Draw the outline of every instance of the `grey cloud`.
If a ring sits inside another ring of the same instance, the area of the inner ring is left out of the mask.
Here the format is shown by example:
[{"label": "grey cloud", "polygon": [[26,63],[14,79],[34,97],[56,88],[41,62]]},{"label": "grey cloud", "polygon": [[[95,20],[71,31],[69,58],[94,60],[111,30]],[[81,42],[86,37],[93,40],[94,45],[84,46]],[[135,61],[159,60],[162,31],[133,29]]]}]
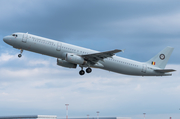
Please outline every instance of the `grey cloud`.
[{"label": "grey cloud", "polygon": [[[38,1],[22,2],[24,1],[17,2],[13,2],[9,4],[10,8],[5,13],[9,15],[4,15],[1,26],[2,26],[2,31],[22,31],[24,32],[29,31],[29,32],[45,36],[50,37],[50,36],[56,39],[62,39],[68,37],[75,37],[75,39],[80,38],[80,39],[86,37],[97,36],[102,37],[103,34],[106,38],[109,35],[117,35],[117,32],[114,33],[110,32],[115,29],[106,27],[106,24],[119,20],[124,20],[142,17],[150,15],[163,14],[171,12],[175,9],[177,4],[165,1],[166,2],[154,2],[146,1],[148,2],[136,1],[137,2],[131,1],[115,1],[117,0],[111,1],[80,1],[59,1],[53,0],[55,1]],[[5,7],[2,11],[6,10]],[[122,33],[118,36],[123,35]],[[166,6],[168,3],[168,7]]]},{"label": "grey cloud", "polygon": [[[124,57],[133,59],[134,55],[139,57],[134,60],[144,61],[149,59],[145,57],[146,58],[141,59],[142,51],[148,48],[149,49],[153,47],[153,49],[161,48],[160,50],[169,45],[173,47],[178,48],[179,40],[179,23],[177,19],[179,19],[179,11],[178,1],[174,2],[166,1],[141,1],[143,0],[134,1],[130,0],[126,1],[119,1],[115,0],[111,1],[80,1],[82,0],[74,1],[70,0],[66,1],[60,1],[56,0],[50,1],[46,0],[30,1],[12,1],[1,1],[0,14],[2,14],[0,26],[0,31],[2,34],[2,36],[10,34],[13,32],[27,32],[45,37],[68,42],[73,43],[79,42],[79,45],[93,49],[102,50],[108,50],[116,48],[120,49],[124,48],[132,52],[135,49],[139,51]],[[97,45],[91,44],[92,41],[97,42]],[[102,41],[105,45],[98,45],[102,43]],[[178,63],[178,60],[172,61]],[[177,56],[178,52],[175,53]],[[88,46],[93,45],[90,47]]]}]

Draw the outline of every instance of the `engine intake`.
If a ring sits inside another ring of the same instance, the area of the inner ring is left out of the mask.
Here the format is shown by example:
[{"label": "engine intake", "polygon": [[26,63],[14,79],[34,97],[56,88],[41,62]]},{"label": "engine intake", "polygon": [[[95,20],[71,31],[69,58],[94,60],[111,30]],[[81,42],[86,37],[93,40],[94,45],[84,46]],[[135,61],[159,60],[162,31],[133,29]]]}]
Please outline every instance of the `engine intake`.
[{"label": "engine intake", "polygon": [[87,61],[86,61],[81,57],[72,53],[67,53],[66,55],[66,59],[64,59],[68,62],[70,62],[74,64],[78,64],[83,65],[87,63]]}]

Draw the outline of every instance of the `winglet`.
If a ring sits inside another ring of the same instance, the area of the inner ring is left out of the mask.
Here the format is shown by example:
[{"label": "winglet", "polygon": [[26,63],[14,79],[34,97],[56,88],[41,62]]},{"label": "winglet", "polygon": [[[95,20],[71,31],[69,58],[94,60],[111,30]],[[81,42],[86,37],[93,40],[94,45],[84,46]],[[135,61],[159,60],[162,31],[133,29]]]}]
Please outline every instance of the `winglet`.
[{"label": "winglet", "polygon": [[112,51],[114,53],[123,52],[123,50],[116,49]]},{"label": "winglet", "polygon": [[124,54],[125,49],[123,49],[122,51]]}]

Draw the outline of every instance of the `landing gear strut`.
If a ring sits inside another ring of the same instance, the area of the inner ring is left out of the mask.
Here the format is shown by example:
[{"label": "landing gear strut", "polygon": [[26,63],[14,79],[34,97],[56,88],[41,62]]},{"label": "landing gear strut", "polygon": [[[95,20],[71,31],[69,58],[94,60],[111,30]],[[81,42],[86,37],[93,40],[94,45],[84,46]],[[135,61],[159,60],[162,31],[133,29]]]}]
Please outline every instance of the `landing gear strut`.
[{"label": "landing gear strut", "polygon": [[20,54],[18,56],[20,59],[22,56],[22,54],[23,50],[21,48]]}]

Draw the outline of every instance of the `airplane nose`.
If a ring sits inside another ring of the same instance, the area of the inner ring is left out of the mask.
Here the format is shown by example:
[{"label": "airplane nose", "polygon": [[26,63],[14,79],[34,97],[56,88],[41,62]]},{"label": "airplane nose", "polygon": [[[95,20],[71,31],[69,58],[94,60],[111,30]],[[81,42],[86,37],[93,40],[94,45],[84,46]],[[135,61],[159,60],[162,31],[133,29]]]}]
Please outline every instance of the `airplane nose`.
[{"label": "airplane nose", "polygon": [[6,35],[3,39],[3,41],[7,43],[8,38],[7,37]]}]

